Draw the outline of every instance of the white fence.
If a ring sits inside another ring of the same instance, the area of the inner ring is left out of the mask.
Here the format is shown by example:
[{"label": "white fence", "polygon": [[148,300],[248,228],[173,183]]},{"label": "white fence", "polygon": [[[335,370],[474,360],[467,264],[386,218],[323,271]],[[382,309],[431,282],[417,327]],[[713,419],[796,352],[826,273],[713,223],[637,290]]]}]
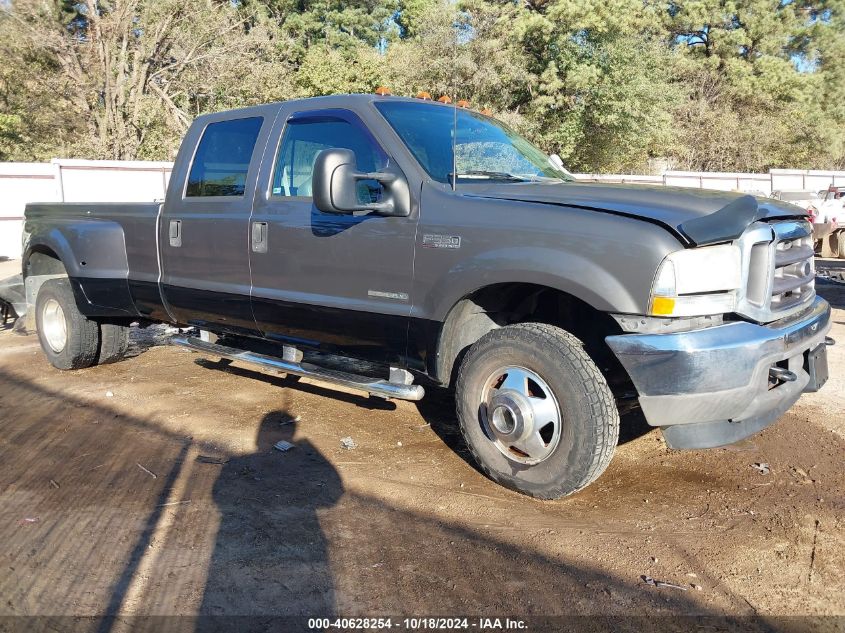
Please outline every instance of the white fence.
[{"label": "white fence", "polygon": [[820,191],[831,185],[845,186],[845,171],[796,170],[786,169],[774,169],[767,173],[694,172],[680,171],[668,171],[660,175],[634,175],[576,174],[576,178],[601,182],[647,184],[745,192],[768,195],[775,191]]},{"label": "white fence", "polygon": [[[115,161],[94,161],[55,159],[49,163],[0,163],[0,257],[16,258],[20,256],[21,227],[25,204],[29,202],[94,202],[105,201],[128,202],[163,200],[172,168],[172,162]],[[742,191],[768,195],[773,191],[805,190],[818,191],[833,185],[845,186],[845,171],[779,170],[762,173],[728,173],[669,171],[657,176],[635,175],[576,174],[579,179],[607,182],[620,182]]]},{"label": "white fence", "polygon": [[16,258],[20,256],[21,240],[21,228],[25,205],[31,202],[143,202],[163,199],[173,164],[168,162],[122,161],[93,161],[56,159],[48,163],[0,163],[0,257]]}]

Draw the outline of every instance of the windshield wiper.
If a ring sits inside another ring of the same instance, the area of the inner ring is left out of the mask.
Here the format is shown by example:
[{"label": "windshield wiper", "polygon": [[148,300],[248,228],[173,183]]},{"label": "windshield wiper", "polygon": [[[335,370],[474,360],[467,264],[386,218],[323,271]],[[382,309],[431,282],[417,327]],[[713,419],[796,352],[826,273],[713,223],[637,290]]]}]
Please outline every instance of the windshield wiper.
[{"label": "windshield wiper", "polygon": [[[469,170],[457,174],[457,178],[483,178],[505,180],[523,182],[528,180],[524,178],[505,172],[482,170]],[[450,173],[450,177],[454,174]]]}]

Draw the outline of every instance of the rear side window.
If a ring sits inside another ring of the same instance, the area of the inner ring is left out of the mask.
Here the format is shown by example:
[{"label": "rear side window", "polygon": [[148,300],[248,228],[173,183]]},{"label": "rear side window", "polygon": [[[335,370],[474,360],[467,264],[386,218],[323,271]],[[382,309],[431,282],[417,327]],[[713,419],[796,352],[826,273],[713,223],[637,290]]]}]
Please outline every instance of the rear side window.
[{"label": "rear side window", "polygon": [[189,176],[186,191],[186,197],[238,196],[244,196],[246,178],[254,148],[263,122],[263,117],[254,117],[211,123],[206,127],[196,152]]}]

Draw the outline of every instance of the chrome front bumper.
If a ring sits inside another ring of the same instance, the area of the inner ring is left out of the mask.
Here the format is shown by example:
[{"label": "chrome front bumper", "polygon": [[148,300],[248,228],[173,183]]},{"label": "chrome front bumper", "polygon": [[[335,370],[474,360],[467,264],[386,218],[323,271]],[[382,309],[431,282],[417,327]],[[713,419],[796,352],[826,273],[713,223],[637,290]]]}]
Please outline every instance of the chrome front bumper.
[{"label": "chrome front bumper", "polygon": [[[806,353],[823,343],[830,328],[830,305],[817,296],[808,309],[792,317],[765,326],[746,322],[732,322],[706,329],[666,334],[627,334],[608,337],[606,341],[628,373],[638,392],[642,409],[649,425],[662,427],[668,444],[677,448],[702,448],[729,444],[754,433],[775,421],[809,388],[813,388],[806,364]],[[771,386],[770,369],[776,365],[792,372],[797,379]]]}]

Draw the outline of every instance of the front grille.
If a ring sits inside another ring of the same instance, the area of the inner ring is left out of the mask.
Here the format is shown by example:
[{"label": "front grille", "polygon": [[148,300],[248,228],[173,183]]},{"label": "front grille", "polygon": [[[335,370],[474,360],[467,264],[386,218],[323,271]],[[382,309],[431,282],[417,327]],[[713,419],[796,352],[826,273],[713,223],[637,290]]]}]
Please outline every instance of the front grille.
[{"label": "front grille", "polygon": [[743,252],[743,265],[744,289],[741,293],[737,313],[760,322],[768,322],[789,316],[803,309],[815,296],[815,279],[812,226],[806,221],[785,221],[771,224],[758,223],[750,227],[740,240]]},{"label": "front grille", "polygon": [[815,293],[815,279],[813,241],[812,235],[803,236],[780,239],[775,242],[774,271],[770,306],[772,312],[776,314],[805,302],[813,297]]}]

